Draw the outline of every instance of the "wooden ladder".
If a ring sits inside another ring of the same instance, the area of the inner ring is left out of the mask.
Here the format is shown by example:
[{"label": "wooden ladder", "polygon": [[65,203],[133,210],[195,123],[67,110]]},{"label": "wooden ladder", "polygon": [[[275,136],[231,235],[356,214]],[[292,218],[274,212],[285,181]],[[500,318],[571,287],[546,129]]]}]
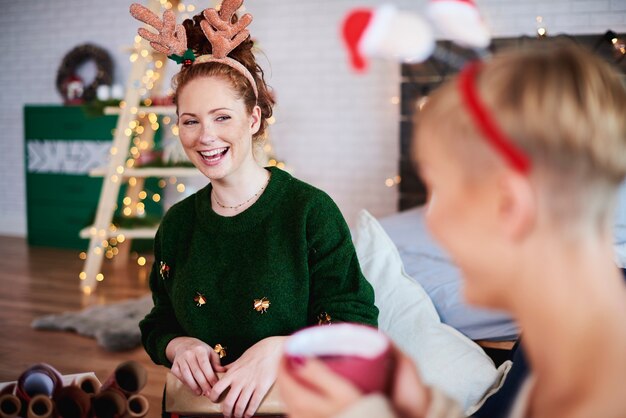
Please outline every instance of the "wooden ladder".
[{"label": "wooden ladder", "polygon": [[[157,227],[126,229],[117,228],[112,224],[121,185],[131,178],[126,194],[135,203],[138,199],[138,195],[143,188],[145,179],[149,177],[190,177],[202,174],[194,167],[158,168],[142,168],[133,166],[134,159],[130,152],[132,138],[139,138],[139,143],[144,151],[151,150],[154,144],[155,122],[149,121],[159,115],[175,115],[175,106],[140,106],[142,90],[146,88],[146,78],[153,84],[151,91],[155,94],[160,91],[168,59],[165,55],[152,50],[145,40],[137,38],[134,51],[130,58],[132,63],[130,74],[126,84],[126,91],[124,100],[119,107],[105,108],[105,114],[119,114],[107,166],[93,171],[90,175],[103,177],[103,183],[93,224],[80,232],[81,237],[90,239],[83,270],[79,275],[81,288],[86,295],[95,291],[98,282],[104,279],[101,269],[104,255],[110,239],[115,237],[118,243],[123,244],[119,256],[122,262],[127,261],[130,242],[133,238],[154,238]],[[179,0],[169,0],[165,2],[158,0],[148,0],[147,7],[158,15],[162,15],[162,5],[170,3],[172,11],[178,10]],[[126,216],[138,215],[138,210],[135,205]],[[136,136],[136,126],[143,126],[140,134]]]}]

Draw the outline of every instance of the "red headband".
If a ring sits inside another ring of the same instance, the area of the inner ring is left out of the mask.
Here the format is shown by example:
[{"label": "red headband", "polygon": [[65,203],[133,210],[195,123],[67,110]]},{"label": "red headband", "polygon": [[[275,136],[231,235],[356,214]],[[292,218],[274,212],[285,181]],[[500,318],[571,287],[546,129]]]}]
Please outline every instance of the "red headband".
[{"label": "red headband", "polygon": [[481,66],[480,62],[476,61],[467,65],[461,72],[459,76],[459,86],[462,99],[474,122],[487,141],[513,168],[522,173],[526,174],[530,171],[531,163],[527,155],[515,145],[513,141],[503,132],[499,128],[497,124],[481,101],[478,95],[475,84],[476,76],[479,71]]}]

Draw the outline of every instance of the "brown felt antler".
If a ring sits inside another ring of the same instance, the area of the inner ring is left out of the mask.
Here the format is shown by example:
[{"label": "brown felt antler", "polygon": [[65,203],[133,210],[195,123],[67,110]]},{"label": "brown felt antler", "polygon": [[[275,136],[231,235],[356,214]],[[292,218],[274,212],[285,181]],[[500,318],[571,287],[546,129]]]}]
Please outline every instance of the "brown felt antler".
[{"label": "brown felt antler", "polygon": [[158,33],[151,32],[144,28],[139,28],[138,33],[141,37],[150,42],[150,45],[156,50],[167,55],[183,55],[187,49],[187,42],[185,30],[183,26],[179,24],[177,26],[175,15],[171,10],[165,10],[162,22],[157,15],[147,8],[134,2],[130,7],[130,13],[134,18],[151,26],[156,29]]},{"label": "brown felt antler", "polygon": [[217,58],[225,58],[228,54],[245,40],[249,36],[249,32],[246,28],[252,21],[252,16],[248,14],[243,15],[236,23],[232,24],[232,19],[237,10],[241,7],[243,0],[224,0],[218,13],[214,8],[208,8],[203,11],[205,19],[200,24],[203,31],[212,46],[212,55]]}]

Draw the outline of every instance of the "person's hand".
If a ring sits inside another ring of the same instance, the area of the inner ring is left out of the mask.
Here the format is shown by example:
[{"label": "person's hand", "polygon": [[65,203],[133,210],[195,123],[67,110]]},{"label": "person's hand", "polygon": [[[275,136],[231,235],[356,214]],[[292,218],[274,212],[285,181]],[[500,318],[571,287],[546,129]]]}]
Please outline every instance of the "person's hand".
[{"label": "person's hand", "polygon": [[281,398],[285,404],[289,418],[330,418],[337,415],[359,400],[362,395],[359,389],[349,381],[331,370],[322,361],[312,358],[307,358],[298,363],[289,363],[288,359],[283,359],[279,368],[278,381]]},{"label": "person's hand", "polygon": [[172,363],[171,371],[174,375],[191,389],[196,395],[209,394],[212,388],[218,381],[216,373],[226,370],[221,366],[218,354],[209,345],[198,339],[190,337],[178,337],[171,340],[166,349],[166,355]]},{"label": "person's hand", "polygon": [[232,363],[224,367],[226,372],[213,387],[209,395],[211,401],[221,403],[224,417],[252,417],[258,408],[261,402],[275,381],[279,362],[282,354],[282,344],[286,337],[269,337],[260,341],[245,351],[241,357]]},{"label": "person's hand", "polygon": [[394,369],[392,373],[392,378],[390,398],[393,407],[402,418],[421,418],[426,416],[430,403],[430,391],[423,383],[419,375],[417,368],[412,359],[405,354],[393,344],[392,347],[392,354],[394,358]]},{"label": "person's hand", "polygon": [[[289,365],[287,360],[283,360],[279,369],[278,382],[282,400],[285,404],[290,417],[297,418],[330,418],[336,416],[359,400],[362,395],[352,383],[333,372],[319,360],[313,359],[307,359],[303,365]],[[421,418],[426,416],[430,402],[430,394],[428,389],[421,380],[416,367],[412,360],[396,347],[392,346],[393,365],[390,393],[390,403],[401,418]]]}]

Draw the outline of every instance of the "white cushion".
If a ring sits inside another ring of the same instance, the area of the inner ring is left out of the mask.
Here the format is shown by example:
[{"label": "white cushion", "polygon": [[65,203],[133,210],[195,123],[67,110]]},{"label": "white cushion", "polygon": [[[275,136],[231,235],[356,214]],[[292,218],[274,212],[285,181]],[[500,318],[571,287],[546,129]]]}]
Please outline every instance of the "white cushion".
[{"label": "white cushion", "polygon": [[354,243],[364,276],[373,286],[375,293],[375,302],[380,311],[379,320],[379,328],[391,337],[394,342],[417,363],[424,383],[438,388],[459,402],[467,410],[478,401],[491,386],[499,382],[508,365],[504,365],[497,370],[493,362],[478,345],[451,327],[442,323],[430,298],[421,286],[406,275],[396,247],[376,219],[363,209],[359,214],[354,232]]},{"label": "white cushion", "polygon": [[617,202],[615,210],[614,226],[615,260],[617,265],[622,268],[626,268],[626,180],[620,186],[617,196]]}]

